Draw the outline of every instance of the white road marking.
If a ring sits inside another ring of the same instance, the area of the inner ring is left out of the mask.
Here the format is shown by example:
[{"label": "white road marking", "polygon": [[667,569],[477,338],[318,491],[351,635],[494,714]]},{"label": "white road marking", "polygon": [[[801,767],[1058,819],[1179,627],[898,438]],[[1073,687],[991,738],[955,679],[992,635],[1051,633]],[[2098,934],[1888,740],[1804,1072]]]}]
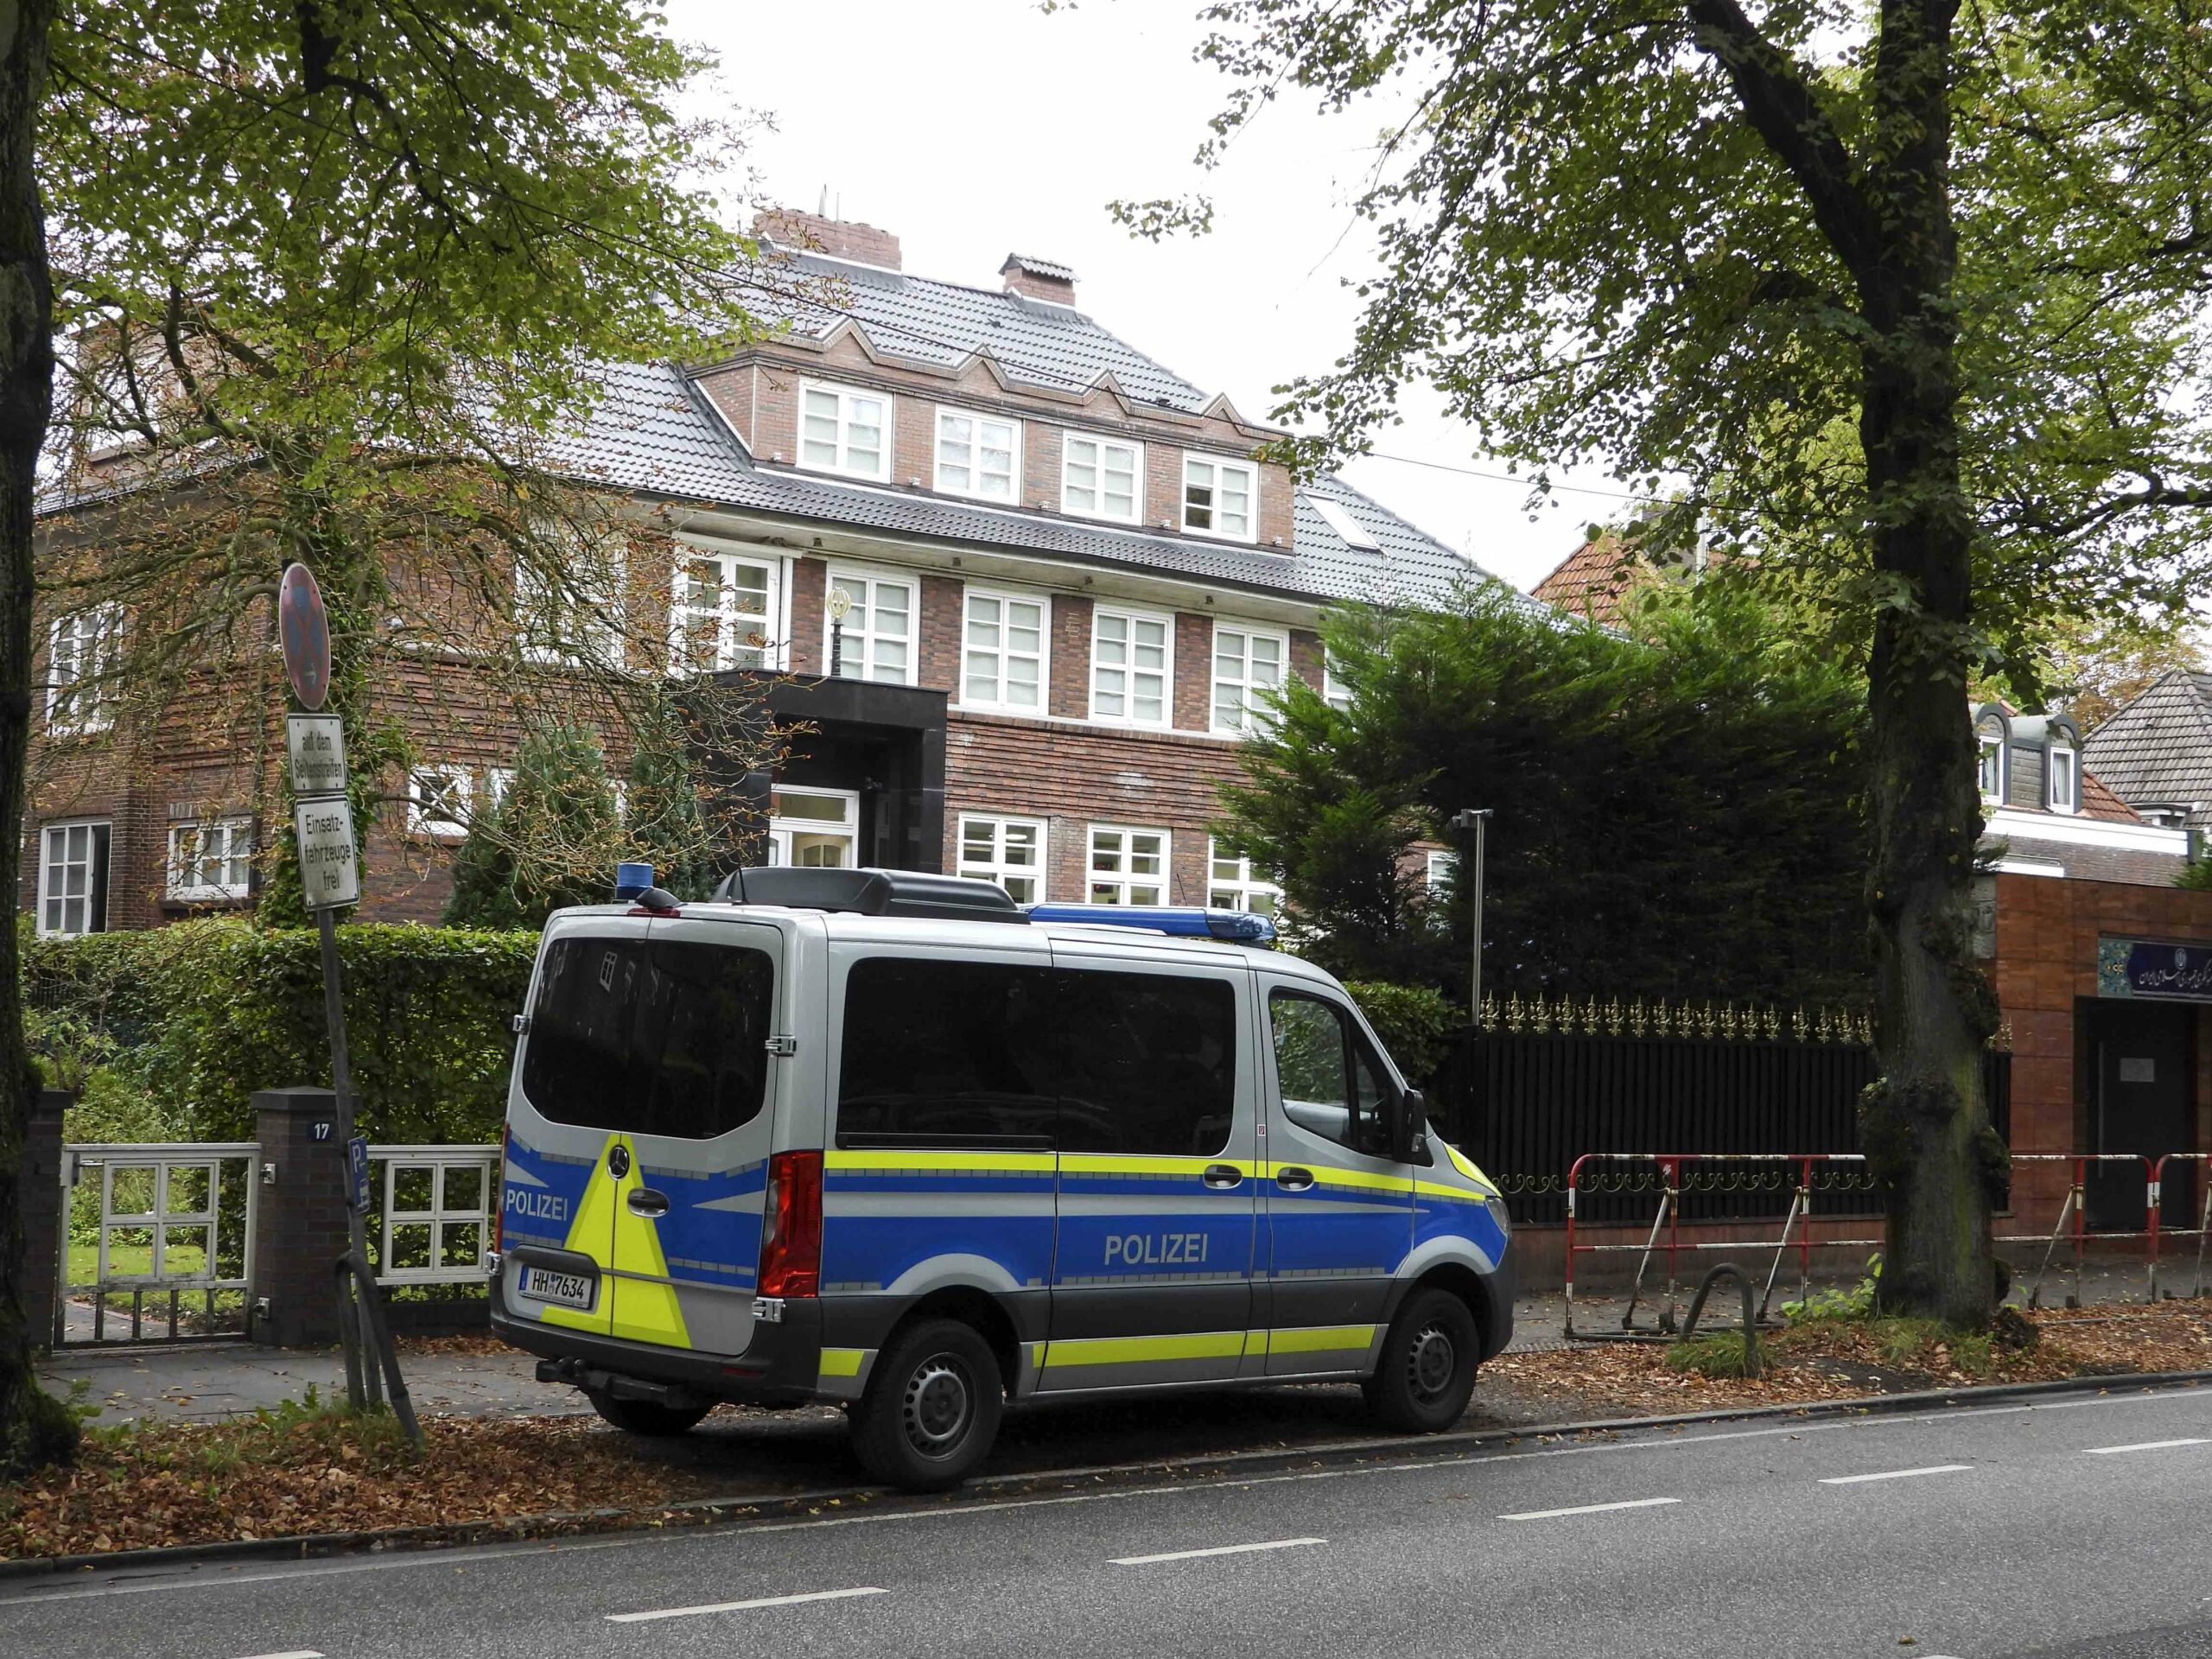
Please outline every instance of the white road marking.
[{"label": "white road marking", "polygon": [[1109,1564],[1129,1567],[1208,1557],[1224,1556],[1325,1544],[1326,1540],[1315,1537],[1302,1537],[1283,1540],[1206,1548],[1125,1558],[1109,1558]]},{"label": "white road marking", "polygon": [[1649,1498],[1605,1503],[1502,1515],[1497,1518],[1508,1521],[1526,1521],[1674,1505],[1682,1501],[1674,1497],[1654,1497]]},{"label": "white road marking", "polygon": [[2195,1437],[2086,1448],[2086,1455],[2103,1455],[2160,1450],[2211,1444],[2212,1439]]},{"label": "white road marking", "polygon": [[873,1596],[887,1593],[881,1587],[856,1587],[795,1594],[661,1610],[606,1615],[607,1622],[637,1623]]},{"label": "white road marking", "polygon": [[[741,1535],[867,1525],[955,1520],[1012,1510],[1249,1490],[1277,1484],[1432,1472],[1484,1465],[1721,1445],[1732,1441],[1955,1422],[1990,1416],[2184,1402],[2205,1403],[2212,1389],[2194,1385],[2017,1405],[1948,1408],[1931,1412],[1789,1421],[1777,1427],[1689,1433],[1679,1425],[1654,1425],[1649,1437],[1548,1446],[1524,1451],[1478,1451],[1462,1455],[1230,1478],[1216,1483],[1144,1485],[915,1510],[880,1511],[774,1522],[748,1522],[740,1516],[702,1529],[462,1547],[365,1559],[290,1564],[268,1570],[222,1569],[220,1577],[163,1575],[27,1594],[0,1593],[0,1607],[127,1595],[232,1588],[299,1579],[452,1567],[458,1561],[493,1562],[519,1555],[723,1544]],[[1363,1447],[1327,1443],[1299,1449],[1312,1455]],[[1056,1478],[1117,1472],[1124,1466],[1055,1472]],[[794,1501],[854,1496],[847,1490],[791,1495]],[[1224,1459],[1192,1458],[1187,1463],[1234,1462],[1234,1453]]]},{"label": "white road marking", "polygon": [[247,1656],[247,1659],[324,1659],[324,1656],[318,1650],[296,1649],[282,1652]]},{"label": "white road marking", "polygon": [[1819,1484],[1853,1484],[1972,1471],[1973,1465],[1945,1465],[1831,1478],[1821,1478]]}]

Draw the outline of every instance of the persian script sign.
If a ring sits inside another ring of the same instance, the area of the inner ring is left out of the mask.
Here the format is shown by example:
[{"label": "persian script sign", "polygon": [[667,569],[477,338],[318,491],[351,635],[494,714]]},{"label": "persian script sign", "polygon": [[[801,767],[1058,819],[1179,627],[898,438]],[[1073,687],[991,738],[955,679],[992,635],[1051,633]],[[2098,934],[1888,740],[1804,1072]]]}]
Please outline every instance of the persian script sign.
[{"label": "persian script sign", "polygon": [[2100,939],[2098,963],[2099,995],[2107,997],[2126,997],[2212,1002],[2212,944],[2189,944],[2107,937]]}]

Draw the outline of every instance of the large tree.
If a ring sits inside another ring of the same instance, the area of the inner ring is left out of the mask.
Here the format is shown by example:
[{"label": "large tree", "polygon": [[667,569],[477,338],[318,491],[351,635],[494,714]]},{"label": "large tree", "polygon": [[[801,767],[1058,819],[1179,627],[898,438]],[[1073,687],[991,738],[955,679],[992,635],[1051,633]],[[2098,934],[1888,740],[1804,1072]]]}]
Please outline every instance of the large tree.
[{"label": "large tree", "polygon": [[[1203,160],[1272,99],[1302,90],[1333,109],[1375,100],[1390,117],[1360,209],[1376,222],[1382,252],[1350,350],[1332,371],[1292,386],[1282,413],[1307,423],[1306,461],[1359,448],[1412,378],[1435,383],[1482,446],[1535,468],[1604,458],[1624,478],[1688,486],[1651,531],[1756,537],[1762,569],[1813,575],[1846,640],[1864,640],[1870,690],[1866,782],[1872,845],[1866,874],[1881,1077],[1866,1102],[1866,1138],[1888,1196],[1884,1304],[1974,1325],[1990,1316],[1993,1281],[1986,1222],[2005,1159],[1981,1097],[1979,1058],[1996,1008],[1970,954],[1969,882],[1980,819],[1966,708],[1970,674],[1993,666],[2033,701],[2038,616],[2179,607],[2206,563],[2194,514],[2212,501],[2212,423],[2202,392],[2212,236],[2202,186],[2212,158],[2212,36],[2174,0],[2055,0],[2055,3],[1694,0],[1222,0],[1202,51],[1236,82]],[[1203,203],[1124,205],[1141,229],[1205,220]]]},{"label": "large tree", "polygon": [[[255,738],[265,734],[268,596],[284,562],[304,557],[321,572],[340,660],[333,696],[353,725],[357,763],[404,753],[404,740],[369,707],[367,686],[380,658],[433,663],[459,629],[493,620],[518,697],[588,714],[668,653],[664,581],[658,609],[623,604],[637,523],[563,475],[559,440],[592,410],[609,361],[691,354],[747,327],[736,238],[712,188],[728,134],[675,113],[707,61],[670,40],[659,13],[619,0],[549,0],[524,13],[480,0],[66,0],[63,7],[0,7],[0,127],[4,129],[0,281],[8,330],[0,398],[0,813],[20,813],[33,668],[31,545],[37,465],[50,450],[58,482],[101,493],[73,526],[54,525],[42,614],[112,606],[124,625],[118,650],[103,626],[74,668],[114,684],[121,735],[140,696],[149,719],[254,676]],[[20,1131],[29,1096],[12,962],[0,969],[0,1465],[41,1452],[16,1275]],[[57,337],[69,442],[48,445]],[[0,886],[17,878],[18,841],[1,834]]]}]

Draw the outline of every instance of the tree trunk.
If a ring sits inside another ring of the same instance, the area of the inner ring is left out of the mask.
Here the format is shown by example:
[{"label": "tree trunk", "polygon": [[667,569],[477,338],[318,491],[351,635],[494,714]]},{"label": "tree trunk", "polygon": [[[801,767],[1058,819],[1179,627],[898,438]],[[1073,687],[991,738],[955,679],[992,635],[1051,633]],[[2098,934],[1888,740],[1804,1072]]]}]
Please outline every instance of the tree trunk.
[{"label": "tree trunk", "polygon": [[1954,284],[1956,241],[1948,199],[1950,8],[1945,0],[1885,0],[1873,85],[1878,123],[1868,187],[1882,226],[1873,257],[1856,275],[1872,337],[1863,348],[1862,438],[1867,469],[1875,569],[1904,587],[1911,602],[1879,610],[1869,669],[1872,842],[1867,897],[1874,949],[1876,1050],[1882,1074],[1862,1104],[1863,1143],[1888,1201],[1887,1238],[1877,1302],[1885,1310],[1980,1327],[1993,1314],[1994,1281],[1988,1227],[1993,1193],[2007,1167],[1983,1097],[1982,1051],[1996,1024],[1993,995],[1971,953],[1971,887],[1980,813],[1967,696],[1974,518],[1960,475]]},{"label": "tree trunk", "polygon": [[[45,77],[53,0],[0,0],[0,888],[13,910],[21,880],[21,849],[32,682],[33,538],[37,466],[48,429],[53,379],[52,299],[42,212],[34,167],[36,120]],[[25,1135],[36,1082],[24,1044],[16,929],[0,926],[0,1476],[67,1457],[76,1443],[75,1420],[40,1389],[31,1364],[32,1333],[27,1329],[23,1295],[25,1242],[20,1199]]]}]

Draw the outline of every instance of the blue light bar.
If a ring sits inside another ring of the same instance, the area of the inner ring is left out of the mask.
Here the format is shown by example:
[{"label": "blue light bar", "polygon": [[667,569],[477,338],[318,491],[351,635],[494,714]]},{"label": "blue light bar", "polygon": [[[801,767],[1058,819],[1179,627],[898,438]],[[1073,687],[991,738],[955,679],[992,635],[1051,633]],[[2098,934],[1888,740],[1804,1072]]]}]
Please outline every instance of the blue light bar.
[{"label": "blue light bar", "polygon": [[1131,906],[1109,905],[1046,903],[1029,906],[1026,912],[1033,922],[1107,925],[1147,930],[1178,937],[1205,938],[1259,946],[1273,945],[1277,931],[1272,918],[1255,913],[1194,906]]},{"label": "blue light bar", "polygon": [[618,902],[632,902],[655,886],[655,868],[651,862],[623,861],[617,863],[614,896]]}]

